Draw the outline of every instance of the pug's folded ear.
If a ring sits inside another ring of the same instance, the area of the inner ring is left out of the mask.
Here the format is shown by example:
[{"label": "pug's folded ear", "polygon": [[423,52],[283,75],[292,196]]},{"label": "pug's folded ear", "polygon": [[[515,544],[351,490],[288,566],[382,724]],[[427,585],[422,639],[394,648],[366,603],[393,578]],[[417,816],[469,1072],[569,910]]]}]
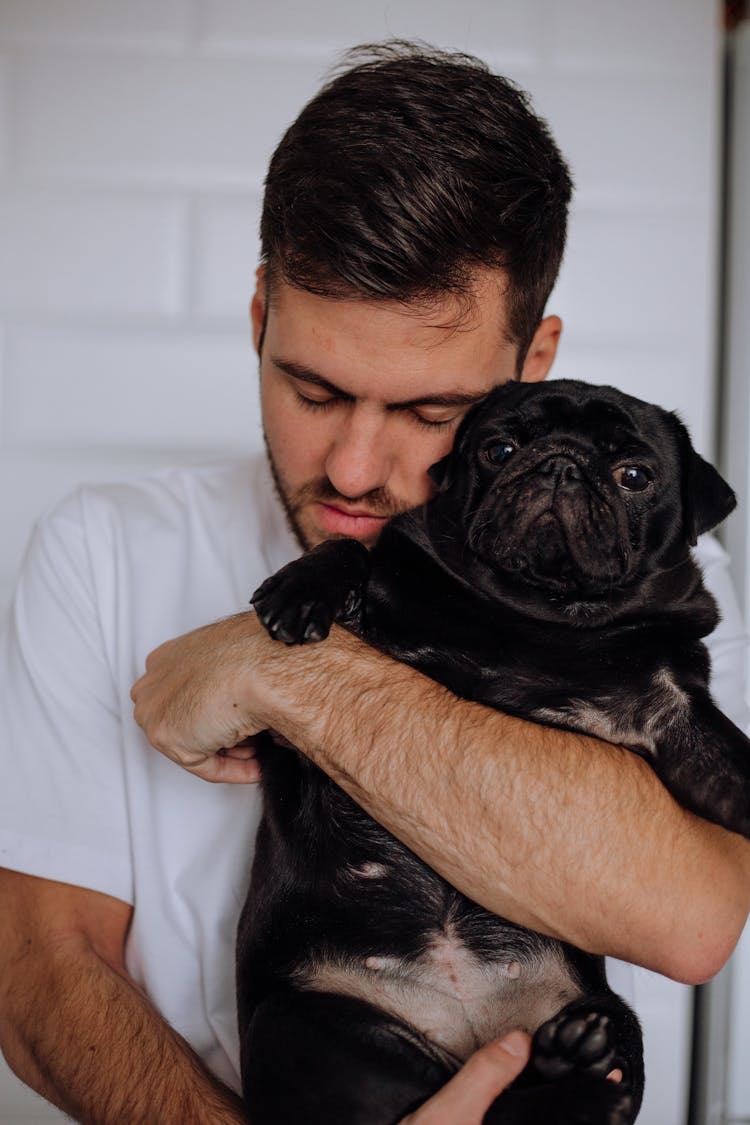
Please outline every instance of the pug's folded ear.
[{"label": "pug's folded ear", "polygon": [[510,387],[520,387],[519,383],[502,384],[495,388],[484,398],[472,405],[457,429],[452,450],[444,457],[428,469],[428,474],[437,487],[438,492],[444,492],[452,485],[455,477],[455,467],[457,458],[465,460],[469,454],[466,448],[467,442],[467,435],[480,412],[484,410],[488,402],[493,403],[497,402],[503,393],[507,394]]},{"label": "pug's folded ear", "polygon": [[678,417],[672,414],[677,429],[682,463],[682,501],[684,528],[691,545],[695,545],[699,535],[716,527],[735,509],[737,501],[734,491],[714,467],[694,450],[687,429]]},{"label": "pug's folded ear", "polygon": [[690,535],[690,544],[695,544],[698,536],[720,524],[735,508],[737,501],[735,493],[714,467],[693,451],[688,477],[689,483],[683,494],[683,509],[686,528]]},{"label": "pug's folded ear", "polygon": [[453,464],[454,466],[454,454],[451,452],[428,468],[428,474],[437,487],[438,492],[446,491],[450,486],[454,477]]}]

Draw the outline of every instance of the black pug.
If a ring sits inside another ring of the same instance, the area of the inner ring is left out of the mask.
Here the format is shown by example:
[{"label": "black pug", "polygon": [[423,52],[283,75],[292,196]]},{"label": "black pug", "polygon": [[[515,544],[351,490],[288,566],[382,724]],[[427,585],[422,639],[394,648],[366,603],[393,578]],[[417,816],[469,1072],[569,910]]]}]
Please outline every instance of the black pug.
[{"label": "black pug", "polygon": [[[465,417],[450,455],[429,470],[438,490],[429,504],[391,520],[371,553],[355,540],[328,541],[266,580],[252,600],[270,634],[288,644],[320,640],[336,620],[394,658],[416,667],[462,697],[546,724],[598,735],[643,755],[682,805],[735,831],[750,835],[750,761],[747,738],[717,710],[708,692],[709,660],[701,639],[715,627],[719,615],[689,550],[699,534],[720,522],[734,508],[735,496],[713,467],[698,456],[677,416],[606,387],[559,380],[548,384],[509,383],[496,389]],[[535,1032],[529,1065],[485,1115],[486,1125],[625,1125],[636,1119],[643,1091],[642,1040],[636,1016],[607,984],[603,959],[502,920],[463,896],[375,822],[309,760],[292,748],[269,744],[261,753],[265,805],[249,895],[238,929],[238,997],[244,1096],[254,1125],[394,1125],[437,1090],[479,1045],[515,1026]],[[616,1067],[624,1073],[619,1085],[605,1077]]]}]

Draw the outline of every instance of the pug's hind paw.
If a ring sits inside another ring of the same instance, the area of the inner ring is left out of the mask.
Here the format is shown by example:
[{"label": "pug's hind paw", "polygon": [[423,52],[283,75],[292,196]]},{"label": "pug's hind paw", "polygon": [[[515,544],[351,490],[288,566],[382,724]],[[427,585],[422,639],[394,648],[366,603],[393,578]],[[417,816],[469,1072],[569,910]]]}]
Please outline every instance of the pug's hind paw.
[{"label": "pug's hind paw", "polygon": [[540,1076],[549,1081],[558,1079],[574,1071],[583,1072],[592,1076],[605,1078],[615,1065],[615,1051],[610,1017],[596,1011],[563,1012],[542,1024],[537,1031],[532,1045],[532,1062]]}]

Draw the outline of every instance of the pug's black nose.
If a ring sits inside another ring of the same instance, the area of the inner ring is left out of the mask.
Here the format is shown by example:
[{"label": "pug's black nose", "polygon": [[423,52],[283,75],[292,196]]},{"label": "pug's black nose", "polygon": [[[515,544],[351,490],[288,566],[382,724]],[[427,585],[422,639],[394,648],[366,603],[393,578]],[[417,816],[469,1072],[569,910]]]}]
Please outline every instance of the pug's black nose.
[{"label": "pug's black nose", "polygon": [[537,467],[537,472],[542,478],[541,482],[544,487],[554,488],[560,485],[571,484],[582,481],[583,477],[578,465],[573,459],[563,455],[549,457]]}]

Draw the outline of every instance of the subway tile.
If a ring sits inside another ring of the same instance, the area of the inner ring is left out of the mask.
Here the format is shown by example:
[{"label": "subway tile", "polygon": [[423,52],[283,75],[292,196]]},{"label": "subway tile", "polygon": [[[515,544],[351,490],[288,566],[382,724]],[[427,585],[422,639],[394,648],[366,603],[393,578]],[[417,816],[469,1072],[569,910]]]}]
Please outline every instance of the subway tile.
[{"label": "subway tile", "polygon": [[716,180],[714,139],[718,136],[718,107],[711,75],[705,67],[692,76],[612,74],[603,82],[600,75],[551,72],[539,75],[534,88],[536,109],[546,118],[572,168],[581,202],[611,200],[639,205],[645,202],[696,202],[714,193]]},{"label": "subway tile", "polygon": [[259,245],[258,226],[260,217],[261,201],[258,195],[248,193],[247,198],[218,197],[201,199],[196,205],[192,285],[193,311],[200,318],[229,320],[243,325],[247,324],[248,304],[254,288],[255,270],[259,261]]},{"label": "subway tile", "polygon": [[492,48],[506,58],[525,57],[534,53],[540,8],[539,0],[526,0],[521,5],[515,0],[469,0],[459,5],[436,5],[433,0],[403,0],[398,5],[387,2],[360,4],[345,0],[321,0],[314,4],[301,4],[296,0],[280,0],[276,4],[251,5],[244,0],[203,0],[198,7],[202,42],[209,48],[226,51],[245,50],[257,51],[264,43],[277,45],[290,55],[315,50],[329,56],[332,50],[394,37],[422,40],[436,45],[481,53]]},{"label": "subway tile", "polygon": [[5,442],[10,448],[73,448],[106,450],[116,446],[138,450],[183,450],[216,454],[247,451],[260,445],[257,397],[257,361],[251,345],[249,327],[246,333],[211,333],[99,330],[40,330],[22,324],[8,331],[5,409]]},{"label": "subway tile", "polygon": [[286,126],[317,87],[321,76],[318,62],[280,63],[278,59],[216,59],[58,54],[43,56],[32,54],[23,57],[18,76],[19,173],[26,176],[105,180],[113,183],[136,182],[219,186],[256,184],[264,176],[268,159]]},{"label": "subway tile", "polygon": [[576,330],[593,339],[608,339],[675,340],[690,337],[697,343],[704,339],[714,318],[713,297],[715,239],[710,208],[705,207],[683,216],[664,213],[575,212],[572,219],[568,248],[557,287],[549,303],[550,310],[562,314]]},{"label": "subway tile", "polygon": [[555,62],[559,65],[610,72],[613,68],[634,70],[651,69],[661,71],[670,67],[692,73],[705,67],[707,59],[706,43],[719,44],[719,5],[699,0],[632,0],[628,4],[618,0],[554,0],[549,6],[549,33]]},{"label": "subway tile", "polygon": [[41,313],[72,313],[120,316],[172,316],[178,311],[184,231],[177,201],[163,198],[62,192],[9,192],[0,198],[0,305],[7,310]]},{"label": "subway tile", "polygon": [[112,0],[65,0],[64,4],[57,0],[3,0],[0,10],[0,40],[8,43],[86,45],[115,44],[119,46],[161,47],[183,43],[186,35],[186,0],[129,0],[117,3]]}]

